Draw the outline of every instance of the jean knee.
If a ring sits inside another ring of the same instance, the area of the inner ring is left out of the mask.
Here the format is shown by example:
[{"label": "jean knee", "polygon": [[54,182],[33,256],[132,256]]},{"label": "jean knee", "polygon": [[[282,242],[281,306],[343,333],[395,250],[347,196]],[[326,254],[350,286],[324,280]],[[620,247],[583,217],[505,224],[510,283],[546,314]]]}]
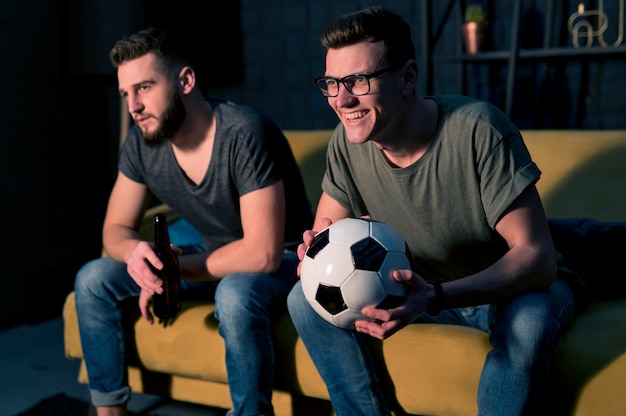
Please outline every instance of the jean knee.
[{"label": "jean knee", "polygon": [[82,266],[77,273],[74,284],[74,289],[77,302],[84,301],[89,298],[96,298],[109,299],[116,301],[131,296],[138,295],[140,289],[128,274],[126,269],[126,265],[109,258],[98,258],[87,263]]},{"label": "jean knee", "polygon": [[293,287],[289,293],[287,297],[287,304],[288,310],[290,314],[299,314],[301,309],[303,305],[307,304],[306,298],[304,296],[300,281],[298,281]]},{"label": "jean knee", "polygon": [[248,285],[241,281],[240,275],[236,273],[227,276],[222,279],[217,286],[216,291],[216,304],[224,304],[224,306],[237,304],[239,302],[246,296]]},{"label": "jean knee", "polygon": [[77,295],[87,293],[93,290],[94,287],[98,286],[102,275],[101,259],[96,259],[90,261],[82,266],[77,272],[74,284],[74,290]]},{"label": "jean knee", "polygon": [[506,305],[498,305],[492,335],[497,340],[501,334],[510,340],[507,343],[510,349],[515,346],[523,351],[531,351],[549,346],[553,348],[556,342],[557,335],[561,327],[560,317],[562,312],[547,297],[532,293],[524,296]]},{"label": "jean knee", "polygon": [[306,325],[311,323],[311,318],[316,316],[319,317],[305,297],[300,282],[297,282],[293,287],[287,297],[287,307],[289,315],[293,323],[298,327],[302,325]]},{"label": "jean knee", "polygon": [[216,317],[222,322],[230,317],[238,319],[234,317],[240,316],[251,300],[252,292],[250,282],[245,281],[246,276],[243,274],[234,273],[223,278],[216,287],[215,295]]}]

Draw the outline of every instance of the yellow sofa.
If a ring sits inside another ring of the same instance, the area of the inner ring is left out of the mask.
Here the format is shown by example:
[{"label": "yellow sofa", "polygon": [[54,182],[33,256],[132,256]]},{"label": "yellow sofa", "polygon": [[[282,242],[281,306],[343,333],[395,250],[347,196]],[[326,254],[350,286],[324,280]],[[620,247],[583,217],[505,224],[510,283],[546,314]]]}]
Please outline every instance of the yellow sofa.
[{"label": "yellow sofa", "polygon": [[[475,415],[477,410],[475,398],[483,361],[490,348],[486,335],[478,330],[462,327],[424,324],[409,326],[382,343],[373,341],[381,363],[386,365],[389,377],[388,388],[396,394],[398,407],[413,415]],[[149,325],[134,313],[128,313],[129,344],[133,347],[128,370],[133,391],[157,394],[175,399],[225,408],[230,407],[222,339],[218,336],[212,303],[184,303],[182,312],[172,326]],[[538,185],[548,216],[552,218],[588,217],[611,222],[626,221],[626,131],[527,130],[523,134],[530,151],[543,173]],[[551,394],[545,410],[545,415],[626,416],[626,294],[615,294],[613,286],[606,288],[613,296],[593,300],[589,308],[579,315],[559,343],[550,384]],[[274,403],[276,415],[332,415],[326,388],[286,314],[274,325],[277,362]],[[302,169],[310,200],[315,204],[320,193],[320,182],[324,169],[325,146],[331,134],[329,130],[285,132]],[[82,359],[82,355],[73,296],[69,293],[63,311],[66,356],[71,359]],[[623,268],[611,276],[600,276],[607,282],[615,282],[624,276]],[[77,378],[82,383],[88,382],[84,362]]]}]

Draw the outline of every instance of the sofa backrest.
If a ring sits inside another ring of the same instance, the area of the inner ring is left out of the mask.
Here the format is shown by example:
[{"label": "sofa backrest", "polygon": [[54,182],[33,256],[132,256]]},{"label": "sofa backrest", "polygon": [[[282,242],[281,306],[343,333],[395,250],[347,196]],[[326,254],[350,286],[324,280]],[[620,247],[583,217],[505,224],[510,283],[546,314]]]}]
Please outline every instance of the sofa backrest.
[{"label": "sofa backrest", "polygon": [[626,130],[523,130],[522,134],[532,156],[542,172],[542,176],[537,185],[548,217],[557,218],[592,218],[604,221],[626,221]]},{"label": "sofa backrest", "polygon": [[303,176],[303,179],[309,201],[314,213],[321,193],[321,183],[326,165],[326,149],[333,130],[286,130],[284,133],[288,140]]}]

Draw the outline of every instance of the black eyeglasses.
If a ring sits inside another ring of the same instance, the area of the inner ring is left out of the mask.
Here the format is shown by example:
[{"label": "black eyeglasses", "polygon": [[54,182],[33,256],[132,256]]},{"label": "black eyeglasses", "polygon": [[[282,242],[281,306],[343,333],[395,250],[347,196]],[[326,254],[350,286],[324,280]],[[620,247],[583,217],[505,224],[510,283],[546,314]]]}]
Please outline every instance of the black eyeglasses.
[{"label": "black eyeglasses", "polygon": [[353,74],[342,78],[324,77],[319,77],[314,80],[315,83],[323,95],[329,97],[336,97],[339,92],[339,87],[340,83],[343,84],[347,91],[351,94],[357,96],[367,95],[370,91],[370,79],[378,77],[395,69],[391,67],[388,67],[369,74]]}]

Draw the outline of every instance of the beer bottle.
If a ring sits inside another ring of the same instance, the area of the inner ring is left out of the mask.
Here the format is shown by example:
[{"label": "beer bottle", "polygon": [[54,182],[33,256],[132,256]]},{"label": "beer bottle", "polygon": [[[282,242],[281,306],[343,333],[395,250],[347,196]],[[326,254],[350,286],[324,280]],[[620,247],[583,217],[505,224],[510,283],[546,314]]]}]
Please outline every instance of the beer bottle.
[{"label": "beer bottle", "polygon": [[154,234],[155,252],[163,264],[163,268],[160,271],[153,267],[153,271],[163,282],[162,286],[163,290],[162,294],[154,293],[152,299],[153,311],[156,316],[161,319],[166,320],[174,318],[180,310],[180,272],[177,254],[171,249],[166,216],[163,214],[156,214],[154,218]]}]

